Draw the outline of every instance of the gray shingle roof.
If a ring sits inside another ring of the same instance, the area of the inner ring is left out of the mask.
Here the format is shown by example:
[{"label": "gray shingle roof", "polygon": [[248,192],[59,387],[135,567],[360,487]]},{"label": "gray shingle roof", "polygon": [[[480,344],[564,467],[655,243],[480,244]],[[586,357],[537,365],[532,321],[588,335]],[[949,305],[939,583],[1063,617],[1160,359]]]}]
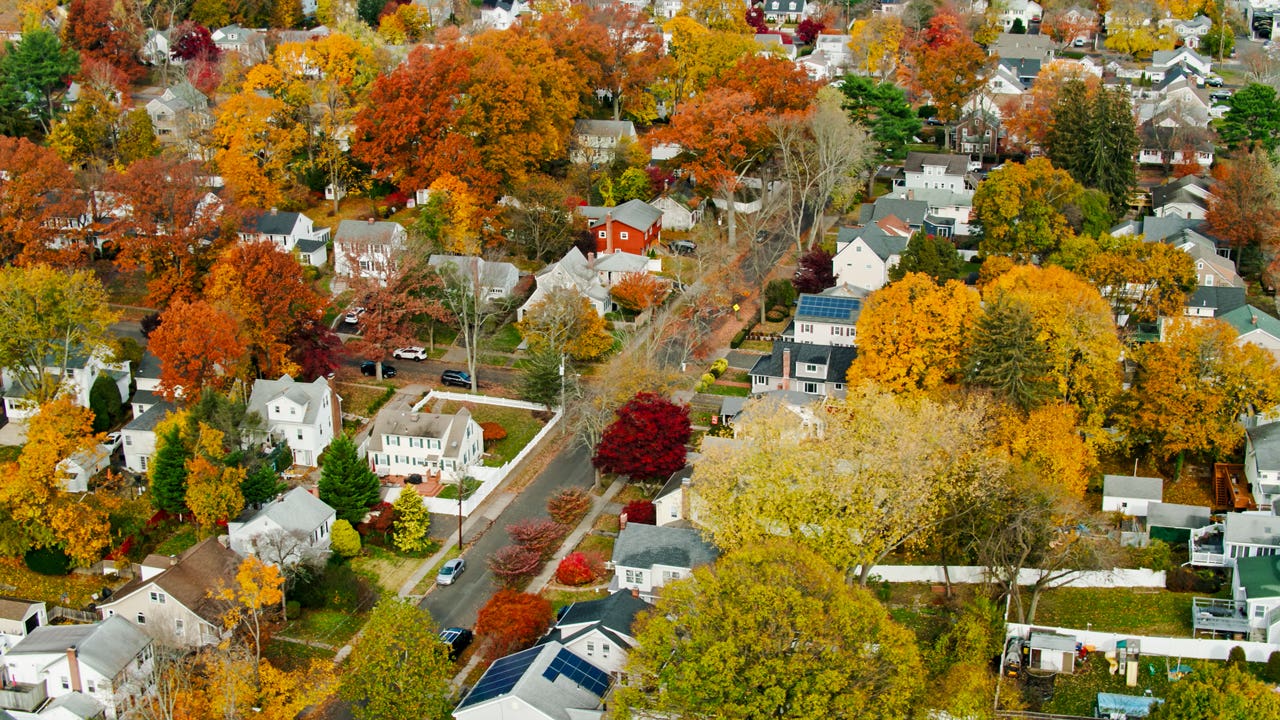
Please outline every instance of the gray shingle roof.
[{"label": "gray shingle roof", "polygon": [[295,244],[295,249],[299,252],[305,254],[309,254],[314,252],[327,245],[327,241],[319,238],[301,238]]},{"label": "gray shingle roof", "polygon": [[597,227],[606,223],[606,216],[612,214],[613,220],[646,232],[653,224],[661,219],[662,212],[648,203],[640,200],[634,199],[620,205],[609,208],[596,208],[592,207],[580,208],[579,212],[592,219],[590,227]]},{"label": "gray shingle roof", "polygon": [[1196,529],[1207,526],[1212,523],[1210,509],[1206,507],[1180,504],[1158,502],[1149,504],[1148,508],[1147,523],[1148,527],[1160,527]]},{"label": "gray shingle roof", "polygon": [[[519,269],[509,262],[489,261],[478,259],[478,267],[475,269],[479,276],[481,286],[512,288],[519,282]],[[465,268],[467,277],[470,277],[471,268],[470,263],[471,258],[455,255],[434,254],[429,257],[429,265],[433,267],[439,267],[444,264],[450,264],[461,273]]]},{"label": "gray shingle roof", "polygon": [[175,406],[167,402],[159,402],[151,407],[140,416],[129,422],[124,428],[125,430],[146,431],[152,431],[171,412],[175,411]]},{"label": "gray shingle roof", "polygon": [[909,172],[922,172],[925,166],[945,166],[947,175],[963,175],[967,173],[969,160],[968,156],[964,155],[917,152],[913,151],[908,153],[907,157],[904,163],[904,169]]},{"label": "gray shingle roof", "polygon": [[1257,468],[1260,472],[1280,470],[1280,422],[1274,422],[1245,429],[1246,434],[1256,458]]},{"label": "gray shingle roof", "polygon": [[249,522],[261,517],[269,518],[286,531],[297,532],[309,535],[334,515],[335,510],[300,486],[287,493],[280,500],[274,500],[255,513]]},{"label": "gray shingle roof", "polygon": [[281,212],[272,210],[260,214],[253,220],[253,226],[257,233],[272,235],[290,235],[298,222],[299,212]]},{"label": "gray shingle roof", "polygon": [[375,221],[344,219],[340,223],[334,235],[334,242],[370,242],[389,243],[396,237],[402,235],[404,231],[403,227],[397,223],[386,221]]},{"label": "gray shingle roof", "polygon": [[1159,478],[1115,475],[1104,475],[1103,484],[1103,496],[1145,499],[1158,501],[1162,499],[1163,480]]},{"label": "gray shingle roof", "polygon": [[8,651],[9,655],[64,653],[71,647],[77,648],[79,660],[107,678],[115,678],[151,641],[146,633],[122,617],[112,616],[99,623],[87,625],[53,626],[49,625],[38,627]]},{"label": "gray shingle roof", "polygon": [[749,374],[775,378],[782,377],[783,359],[784,351],[791,350],[791,360],[790,377],[796,378],[796,365],[801,364],[826,364],[827,370],[825,382],[845,384],[849,367],[856,357],[856,347],[837,347],[807,343],[798,343],[786,341],[776,341],[770,355],[761,357],[751,370]]},{"label": "gray shingle roof", "polygon": [[684,481],[691,478],[693,471],[693,466],[689,465],[675,472],[671,476],[655,496],[655,500],[665,497],[675,492],[683,486]]},{"label": "gray shingle roof", "polygon": [[148,350],[144,352],[143,356],[135,369],[135,377],[151,379],[159,379],[161,374],[161,364],[158,358]]},{"label": "gray shingle roof", "polygon": [[247,413],[255,413],[266,423],[269,403],[282,396],[286,397],[296,404],[304,406],[305,414],[302,418],[289,421],[305,424],[314,424],[322,410],[329,412],[331,408],[322,408],[323,399],[331,392],[328,382],[321,377],[310,383],[298,383],[291,377],[286,375],[277,380],[258,379],[254,383],[247,407]]},{"label": "gray shingle roof", "polygon": [[719,556],[719,551],[702,537],[701,533],[696,530],[629,523],[619,534],[615,544],[612,558],[615,565],[637,568],[648,568],[656,564],[689,569],[713,562]]},{"label": "gray shingle roof", "polygon": [[574,135],[585,135],[589,136],[617,138],[626,137],[634,138],[637,136],[633,121],[594,120],[590,119],[576,119],[574,127]]},{"label": "gray shingle roof", "polygon": [[1225,286],[1198,286],[1188,299],[1186,306],[1191,307],[1215,308],[1215,316],[1219,316],[1242,307],[1246,304],[1246,293],[1245,288]]},{"label": "gray shingle roof", "polygon": [[1265,513],[1227,513],[1224,519],[1224,542],[1231,543],[1266,545],[1280,545],[1280,517]]},{"label": "gray shingle roof", "polygon": [[584,602],[572,603],[558,622],[558,626],[574,625],[584,623],[592,623],[629,636],[633,636],[632,627],[638,614],[652,608],[650,604],[632,595],[629,590],[620,590],[605,598]]}]

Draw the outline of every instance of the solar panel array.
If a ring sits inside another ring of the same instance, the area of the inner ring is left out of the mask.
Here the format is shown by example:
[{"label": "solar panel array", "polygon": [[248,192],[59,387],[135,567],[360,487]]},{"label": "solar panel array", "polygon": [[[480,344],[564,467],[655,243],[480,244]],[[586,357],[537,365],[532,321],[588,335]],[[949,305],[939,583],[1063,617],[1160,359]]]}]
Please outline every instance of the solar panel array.
[{"label": "solar panel array", "polygon": [[558,676],[563,676],[592,693],[598,697],[603,697],[610,684],[609,676],[603,671],[599,669],[565,649],[561,649],[545,671],[542,676],[553,683]]},{"label": "solar panel array", "polygon": [[862,300],[858,298],[839,297],[815,295],[805,295],[800,298],[796,316],[849,320],[853,314],[861,308]]},{"label": "solar panel array", "polygon": [[536,646],[520,653],[502,658],[492,664],[486,673],[458,707],[460,708],[479,703],[510,692],[542,650],[542,646]]}]

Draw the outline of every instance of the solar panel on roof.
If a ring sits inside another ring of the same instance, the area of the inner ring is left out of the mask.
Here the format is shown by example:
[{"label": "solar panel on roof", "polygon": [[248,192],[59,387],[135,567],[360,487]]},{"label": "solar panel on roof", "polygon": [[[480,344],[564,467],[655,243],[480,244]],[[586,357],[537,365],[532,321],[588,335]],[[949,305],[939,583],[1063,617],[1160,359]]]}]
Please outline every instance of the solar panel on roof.
[{"label": "solar panel on roof", "polygon": [[487,670],[479,682],[460,704],[458,708],[476,704],[510,692],[542,650],[540,645],[522,652],[499,659]]},{"label": "solar panel on roof", "polygon": [[800,300],[796,315],[802,316],[837,319],[849,319],[854,312],[860,309],[862,302],[859,298],[853,298],[822,296],[802,296]]},{"label": "solar panel on roof", "polygon": [[609,676],[603,671],[575,655],[567,649],[561,649],[545,671],[542,676],[553,683],[558,676],[563,676],[598,697],[603,697],[610,684]]}]

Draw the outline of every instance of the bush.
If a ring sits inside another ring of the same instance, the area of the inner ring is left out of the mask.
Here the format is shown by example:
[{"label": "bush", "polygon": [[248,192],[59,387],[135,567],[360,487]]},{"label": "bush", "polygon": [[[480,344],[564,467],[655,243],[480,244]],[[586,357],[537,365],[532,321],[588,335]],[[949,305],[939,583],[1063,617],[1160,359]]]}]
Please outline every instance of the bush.
[{"label": "bush", "polygon": [[299,603],[302,608],[312,609],[325,608],[352,613],[357,612],[362,604],[369,605],[376,598],[364,579],[360,577],[344,559],[334,555],[321,571],[305,576],[298,581],[292,590],[290,597]]},{"label": "bush", "polygon": [[357,524],[354,528],[368,541],[377,544],[385,544],[396,520],[396,514],[394,508],[390,503],[380,502],[373,507],[367,521]]},{"label": "bush", "polygon": [[1154,571],[1168,571],[1174,567],[1171,548],[1168,544],[1160,540],[1152,540],[1146,548],[1139,549],[1135,554],[1135,560],[1139,567],[1148,568]]},{"label": "bush", "polygon": [[635,500],[628,503],[624,508],[622,512],[626,515],[629,523],[633,523],[649,525],[654,525],[656,521],[656,509],[652,502],[645,500]]},{"label": "bush", "polygon": [[547,502],[547,510],[552,520],[562,525],[569,526],[574,526],[585,516],[590,509],[592,502],[590,495],[584,490],[577,488],[563,488],[553,495]]},{"label": "bush", "polygon": [[295,600],[290,600],[285,603],[285,619],[296,619],[301,613],[301,606],[299,602]]},{"label": "bush", "polygon": [[725,358],[720,358],[713,362],[710,367],[710,372],[715,378],[719,378],[728,368],[728,360]]},{"label": "bush", "polygon": [[549,558],[557,548],[566,534],[566,527],[559,523],[546,519],[530,519],[508,525],[506,529],[514,542],[519,545],[535,552],[543,559]]},{"label": "bush", "polygon": [[534,550],[521,545],[508,545],[498,550],[488,561],[488,565],[491,571],[497,578],[499,583],[505,587],[512,588],[522,585],[539,572],[543,563],[542,555]]},{"label": "bush", "polygon": [[1239,646],[1233,646],[1228,655],[1227,664],[1237,666],[1243,668],[1247,666],[1248,660],[1244,649]]},{"label": "bush", "polygon": [[361,552],[361,539],[359,534],[347,520],[339,519],[334,522],[331,531],[331,548],[333,552],[344,558],[353,558]]},{"label": "bush", "polygon": [[746,338],[747,330],[743,329],[736,333],[731,340],[730,347],[736,349],[740,347]]},{"label": "bush", "polygon": [[1274,683],[1280,683],[1280,651],[1275,651],[1270,654],[1262,671],[1263,678],[1269,682]]},{"label": "bush", "polygon": [[68,574],[71,564],[70,557],[59,547],[43,547],[30,550],[24,555],[24,562],[29,569],[37,573],[49,576],[62,576]]},{"label": "bush", "polygon": [[786,312],[778,308],[773,308],[768,311],[765,318],[770,322],[779,322],[787,317]]},{"label": "bush", "polygon": [[1221,580],[1210,571],[1196,571],[1182,567],[1173,567],[1166,572],[1166,589],[1176,592],[1193,592],[1209,594],[1214,594],[1219,590],[1222,584]]},{"label": "bush", "polygon": [[707,387],[715,383],[716,379],[717,379],[715,375],[711,373],[704,373],[700,378],[700,383]]},{"label": "bush", "polygon": [[483,443],[495,442],[503,439],[507,437],[507,432],[500,423],[492,422],[485,422],[480,424],[483,434]]},{"label": "bush", "polygon": [[484,641],[482,659],[489,662],[532,646],[542,635],[551,624],[554,615],[551,602],[542,597],[509,589],[501,589],[479,610],[475,628],[476,635]]},{"label": "bush", "polygon": [[602,559],[595,553],[572,552],[559,563],[556,572],[556,581],[562,584],[572,586],[586,585],[603,576],[604,572],[604,565]]}]

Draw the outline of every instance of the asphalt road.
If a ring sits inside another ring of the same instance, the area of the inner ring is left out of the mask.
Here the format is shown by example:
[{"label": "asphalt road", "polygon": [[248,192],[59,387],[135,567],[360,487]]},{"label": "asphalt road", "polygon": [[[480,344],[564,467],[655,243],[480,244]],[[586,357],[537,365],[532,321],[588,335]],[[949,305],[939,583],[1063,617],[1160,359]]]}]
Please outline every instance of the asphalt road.
[{"label": "asphalt road", "polygon": [[421,601],[420,607],[429,611],[440,627],[474,627],[478,611],[497,588],[487,565],[487,559],[510,541],[504,527],[516,521],[546,516],[546,500],[561,487],[575,486],[586,489],[594,483],[594,475],[587,450],[579,443],[574,443],[554,457],[544,470],[512,501],[484,535],[464,552],[468,567],[453,585],[436,588]]}]

